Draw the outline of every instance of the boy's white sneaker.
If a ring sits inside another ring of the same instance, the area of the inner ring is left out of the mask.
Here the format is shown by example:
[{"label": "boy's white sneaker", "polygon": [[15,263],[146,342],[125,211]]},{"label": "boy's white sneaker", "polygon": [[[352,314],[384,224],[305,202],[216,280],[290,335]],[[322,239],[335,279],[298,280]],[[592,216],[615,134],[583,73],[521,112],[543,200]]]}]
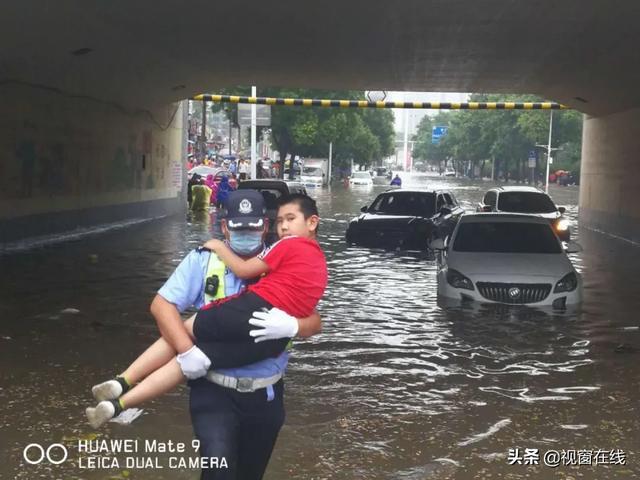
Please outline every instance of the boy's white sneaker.
[{"label": "boy's white sneaker", "polygon": [[117,399],[122,395],[123,391],[122,385],[116,380],[109,380],[102,383],[92,386],[92,393],[95,399],[99,401]]},{"label": "boy's white sneaker", "polygon": [[92,427],[97,429],[98,428],[115,416],[115,407],[112,402],[108,401],[101,401],[95,408],[91,407],[86,409],[86,415],[89,422]]}]

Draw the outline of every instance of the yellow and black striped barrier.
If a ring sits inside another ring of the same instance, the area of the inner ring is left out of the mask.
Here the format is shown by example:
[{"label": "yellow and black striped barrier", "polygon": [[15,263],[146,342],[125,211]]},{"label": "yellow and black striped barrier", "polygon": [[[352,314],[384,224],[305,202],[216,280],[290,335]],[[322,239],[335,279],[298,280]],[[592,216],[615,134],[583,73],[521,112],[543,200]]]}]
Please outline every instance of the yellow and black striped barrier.
[{"label": "yellow and black striped barrier", "polygon": [[363,108],[386,108],[409,109],[437,109],[460,110],[558,110],[569,108],[561,104],[552,102],[417,102],[406,102],[351,100],[312,99],[294,98],[256,97],[225,95],[217,95],[202,94],[193,96],[192,100],[222,103],[232,103],[313,107]]}]

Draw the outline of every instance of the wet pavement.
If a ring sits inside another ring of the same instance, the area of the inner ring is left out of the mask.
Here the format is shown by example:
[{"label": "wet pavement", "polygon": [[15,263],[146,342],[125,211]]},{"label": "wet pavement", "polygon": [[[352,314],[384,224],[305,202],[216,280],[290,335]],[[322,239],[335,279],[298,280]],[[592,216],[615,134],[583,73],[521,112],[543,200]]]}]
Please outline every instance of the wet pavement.
[{"label": "wet pavement", "polygon": [[[343,239],[348,221],[386,187],[351,189],[340,187],[314,192],[322,215],[320,241],[329,262],[330,283],[319,309],[325,322],[322,335],[296,343],[286,382],[287,417],[266,475],[267,479],[343,479],[598,478],[619,479],[639,476],[640,425],[638,407],[640,277],[638,246],[576,227],[578,187],[551,187],[555,203],[566,206],[583,252],[570,256],[584,277],[584,305],[580,312],[557,314],[514,308],[443,309],[437,305],[434,260],[424,254],[347,247]],[[77,240],[0,257],[0,478],[197,479],[196,470],[169,468],[167,455],[140,452],[129,455],[137,458],[158,457],[159,466],[126,466],[123,453],[117,468],[96,468],[86,464],[89,454],[77,453],[78,440],[127,439],[192,442],[186,386],[150,404],[132,426],[114,424],[96,433],[84,423],[83,410],[91,402],[90,385],[121,370],[158,335],[147,308],[155,292],[187,252],[209,237],[216,214],[194,218],[172,217]],[[464,207],[472,211],[491,182],[407,175],[404,187],[450,188]],[[28,465],[22,457],[25,446],[35,442],[46,446],[60,442],[68,448],[69,458],[61,464]],[[538,465],[508,465],[508,451],[512,449],[539,449]],[[566,453],[557,469],[543,465],[543,454],[554,451]],[[605,465],[612,462],[611,450],[623,450],[627,465]]]}]

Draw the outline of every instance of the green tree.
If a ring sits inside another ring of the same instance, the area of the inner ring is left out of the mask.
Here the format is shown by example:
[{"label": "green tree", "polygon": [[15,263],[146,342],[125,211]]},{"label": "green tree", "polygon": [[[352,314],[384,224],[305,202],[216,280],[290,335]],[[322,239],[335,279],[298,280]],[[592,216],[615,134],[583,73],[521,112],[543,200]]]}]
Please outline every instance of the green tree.
[{"label": "green tree", "polygon": [[[479,167],[480,175],[487,175],[486,166],[492,163],[496,173],[509,176],[519,180],[528,178],[529,172],[527,165],[528,152],[536,148],[535,144],[547,144],[549,121],[549,110],[465,110],[439,114],[435,118],[425,117],[419,126],[415,139],[414,156],[439,165],[450,160],[457,164],[470,165],[470,175]],[[582,122],[579,112],[568,111],[554,111],[553,147],[563,148],[556,155],[555,168],[574,170],[579,169]],[[536,96],[473,94],[469,101],[484,102],[507,101],[542,101]],[[448,135],[437,145],[431,144],[431,128],[436,125],[448,125]],[[544,156],[539,154],[538,173],[543,172]]]},{"label": "green tree", "polygon": [[[277,106],[272,108],[272,119],[271,134],[274,148],[278,150],[282,159],[290,155],[327,157],[329,148],[329,142],[333,142],[334,166],[347,168],[352,160],[359,164],[368,166],[376,162],[393,151],[393,117],[391,112],[367,110],[312,107],[293,107]],[[298,89],[282,89],[273,88],[264,90],[263,95],[267,96],[291,98],[316,98],[360,100],[364,98],[364,92],[348,91],[329,91]]]}]

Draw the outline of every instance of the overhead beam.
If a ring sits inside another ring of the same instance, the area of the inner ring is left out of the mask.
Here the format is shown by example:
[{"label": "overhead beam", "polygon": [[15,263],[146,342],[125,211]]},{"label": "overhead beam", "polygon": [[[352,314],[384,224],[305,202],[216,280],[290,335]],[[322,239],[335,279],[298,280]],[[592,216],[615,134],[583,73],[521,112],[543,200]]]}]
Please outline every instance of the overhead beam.
[{"label": "overhead beam", "polygon": [[356,108],[376,108],[383,109],[387,108],[402,109],[435,109],[458,110],[557,110],[566,109],[570,107],[554,102],[403,102],[383,101],[349,100],[321,99],[293,98],[257,97],[210,94],[200,94],[191,98],[196,101],[207,101],[219,103],[252,104],[294,106],[313,107]]}]

